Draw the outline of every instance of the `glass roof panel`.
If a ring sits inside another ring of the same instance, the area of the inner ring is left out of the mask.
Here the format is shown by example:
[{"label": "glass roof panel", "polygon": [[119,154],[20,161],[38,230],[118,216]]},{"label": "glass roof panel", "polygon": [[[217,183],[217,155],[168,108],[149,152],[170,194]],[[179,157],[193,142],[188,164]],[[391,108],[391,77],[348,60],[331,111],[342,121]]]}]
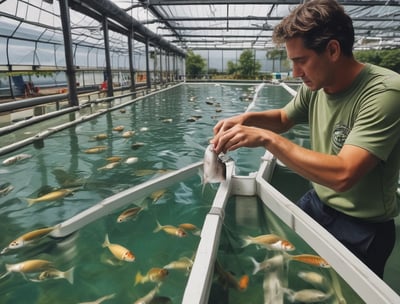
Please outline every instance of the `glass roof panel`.
[{"label": "glass roof panel", "polygon": [[[199,48],[222,49],[259,48],[274,47],[271,40],[272,28],[298,4],[301,0],[269,1],[253,0],[246,1],[234,0],[227,1],[171,0],[109,0],[126,12],[129,16],[152,32],[180,48]],[[63,39],[59,2],[55,0],[2,0],[0,4],[0,37],[4,38],[11,37],[22,39],[29,39],[46,42],[62,43]],[[339,0],[353,19],[356,35],[356,47],[400,47],[400,0]],[[74,9],[70,9],[72,36],[74,43],[88,46],[103,47],[103,32],[101,22]],[[127,47],[127,39],[120,33],[115,32],[110,25],[110,47],[115,50],[121,50]],[[88,7],[90,2],[70,0],[70,5]],[[116,21],[110,20],[119,28],[125,27]]]}]

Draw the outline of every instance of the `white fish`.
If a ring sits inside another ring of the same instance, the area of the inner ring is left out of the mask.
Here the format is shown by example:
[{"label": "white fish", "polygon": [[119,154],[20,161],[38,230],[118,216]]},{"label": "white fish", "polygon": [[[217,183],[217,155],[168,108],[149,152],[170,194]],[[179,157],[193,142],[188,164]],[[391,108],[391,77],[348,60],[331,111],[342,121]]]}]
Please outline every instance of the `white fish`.
[{"label": "white fish", "polygon": [[101,167],[97,169],[98,171],[109,170],[113,169],[121,164],[119,163],[121,162],[116,161],[118,162],[111,162],[107,164],[106,165]]},{"label": "white fish", "polygon": [[262,270],[271,271],[276,269],[281,266],[283,266],[283,264],[285,260],[283,255],[279,254],[272,257],[261,262],[257,262],[253,257],[249,257],[253,263],[254,265],[253,275]]},{"label": "white fish", "polygon": [[99,304],[107,300],[111,299],[115,297],[115,293],[113,294],[112,294],[101,297],[98,299],[94,301],[86,302],[81,302],[78,304]]},{"label": "white fish", "polygon": [[151,302],[154,298],[157,293],[158,293],[159,289],[159,285],[158,285],[154,288],[144,296],[141,298],[137,299],[134,303],[135,304],[147,304],[151,303]]},{"label": "white fish", "polygon": [[181,257],[179,260],[173,261],[162,268],[167,269],[183,270],[190,271],[194,262],[193,261],[193,260],[186,257]]},{"label": "white fish", "polygon": [[264,277],[263,283],[264,297],[264,304],[269,304],[284,303],[284,296],[280,274],[280,271],[266,271]]},{"label": "white fish", "polygon": [[123,138],[127,138],[132,137],[135,133],[135,131],[131,130],[127,131],[125,131],[122,135]]},{"label": "white fish", "polygon": [[74,266],[66,271],[62,271],[57,269],[51,269],[45,270],[39,274],[37,282],[38,281],[42,281],[50,279],[65,279],[71,284],[73,284],[74,280],[73,274],[74,272]]},{"label": "white fish", "polygon": [[139,158],[138,160],[138,157],[128,157],[125,161],[126,164],[133,164],[137,162],[138,162]]},{"label": "white fish", "polygon": [[287,295],[288,300],[291,302],[312,303],[318,303],[327,300],[331,295],[330,293],[326,293],[322,291],[315,289],[304,289],[297,291],[296,291],[289,289],[283,288],[283,290]]},{"label": "white fish", "polygon": [[22,153],[8,158],[3,161],[3,165],[10,165],[16,163],[18,161],[30,158],[32,157],[32,155],[24,153]]},{"label": "white fish", "polygon": [[206,147],[204,156],[203,175],[203,185],[210,183],[218,183],[223,182],[226,178],[226,167],[225,163],[220,160],[218,156],[214,151],[213,145],[211,144]]},{"label": "white fish", "polygon": [[298,274],[299,277],[305,281],[311,284],[315,287],[326,286],[327,284],[327,280],[324,276],[319,273],[311,271],[300,271]]}]

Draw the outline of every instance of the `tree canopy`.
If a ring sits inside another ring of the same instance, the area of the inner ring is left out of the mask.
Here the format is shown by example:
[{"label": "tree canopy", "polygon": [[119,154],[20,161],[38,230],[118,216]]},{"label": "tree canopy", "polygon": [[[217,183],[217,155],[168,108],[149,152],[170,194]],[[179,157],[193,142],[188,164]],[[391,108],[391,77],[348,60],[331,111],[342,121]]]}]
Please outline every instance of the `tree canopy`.
[{"label": "tree canopy", "polygon": [[360,61],[365,63],[369,63],[377,65],[388,68],[397,72],[400,73],[400,49],[391,49],[387,50],[363,50],[354,52],[355,58]]},{"label": "tree canopy", "polygon": [[194,54],[190,49],[187,53],[186,62],[186,74],[191,78],[196,78],[201,77],[204,71],[206,64],[205,60],[199,55]]}]

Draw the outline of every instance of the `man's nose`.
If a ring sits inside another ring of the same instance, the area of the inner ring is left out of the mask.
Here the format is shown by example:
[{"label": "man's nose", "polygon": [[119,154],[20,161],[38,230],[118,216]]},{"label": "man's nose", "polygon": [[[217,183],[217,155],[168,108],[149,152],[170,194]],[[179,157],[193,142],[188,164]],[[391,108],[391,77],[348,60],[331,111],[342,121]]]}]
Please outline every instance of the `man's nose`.
[{"label": "man's nose", "polygon": [[294,64],[293,67],[292,71],[293,73],[293,77],[300,77],[304,76],[304,72],[298,65]]}]

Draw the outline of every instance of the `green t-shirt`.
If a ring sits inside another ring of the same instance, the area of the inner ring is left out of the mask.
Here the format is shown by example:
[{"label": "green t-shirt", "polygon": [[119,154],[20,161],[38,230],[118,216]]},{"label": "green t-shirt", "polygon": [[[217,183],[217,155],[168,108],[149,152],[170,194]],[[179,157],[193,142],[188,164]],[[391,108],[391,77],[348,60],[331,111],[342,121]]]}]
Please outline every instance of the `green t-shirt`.
[{"label": "green t-shirt", "polygon": [[399,212],[396,191],[398,185],[400,166],[400,75],[390,70],[367,64],[354,81],[350,88],[337,94],[326,94],[323,89],[313,92],[303,85],[294,99],[286,105],[284,109],[290,119],[296,123],[309,123],[310,127],[311,145],[312,150],[332,155],[337,155],[343,145],[354,145],[367,150],[376,156],[381,160],[377,166],[363,177],[360,181],[347,191],[339,193],[329,188],[313,182],[314,188],[321,200],[328,205],[346,214],[376,222],[384,221],[395,217]]}]

